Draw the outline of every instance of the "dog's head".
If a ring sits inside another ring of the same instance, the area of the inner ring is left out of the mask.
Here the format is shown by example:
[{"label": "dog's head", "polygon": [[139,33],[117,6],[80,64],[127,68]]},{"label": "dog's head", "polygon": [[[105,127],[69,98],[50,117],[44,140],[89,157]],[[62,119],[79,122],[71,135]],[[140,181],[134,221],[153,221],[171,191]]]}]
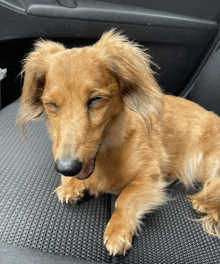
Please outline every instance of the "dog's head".
[{"label": "dog's head", "polygon": [[81,48],[66,49],[63,45],[49,41],[40,41],[36,43],[34,49],[24,61],[23,73],[25,74],[21,102],[16,125],[21,126],[25,132],[27,122],[35,120],[45,111],[49,129],[53,142],[53,151],[56,169],[64,175],[77,177],[82,179],[86,178],[92,173],[96,156],[102,141],[106,133],[124,110],[126,106],[141,115],[149,128],[153,116],[159,116],[162,97],[162,93],[153,76],[148,55],[139,46],[113,30],[104,34],[99,41],[92,46]]}]

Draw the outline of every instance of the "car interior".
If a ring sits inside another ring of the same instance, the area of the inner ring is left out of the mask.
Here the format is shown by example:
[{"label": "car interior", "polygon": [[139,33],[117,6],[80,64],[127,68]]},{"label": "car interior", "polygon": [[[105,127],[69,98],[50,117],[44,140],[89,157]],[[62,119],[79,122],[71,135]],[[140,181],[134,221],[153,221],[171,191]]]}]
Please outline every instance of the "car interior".
[{"label": "car interior", "polygon": [[45,127],[44,115],[40,121],[29,124],[27,128],[28,138],[23,135],[18,136],[15,125],[23,79],[21,75],[22,61],[33,48],[34,42],[40,38],[61,42],[68,48],[81,47],[95,43],[105,31],[115,28],[132,40],[144,46],[155,64],[153,68],[157,80],[164,93],[186,98],[220,115],[220,33],[219,29],[220,11],[220,0],[181,1],[171,0],[146,1],[114,0],[0,0],[0,147],[0,264],[59,263],[125,263],[129,264],[186,263],[220,263],[220,240],[205,233],[199,219],[186,195],[195,193],[195,189],[187,189],[178,181],[166,188],[170,198],[167,204],[144,217],[141,230],[133,240],[133,246],[125,256],[110,256],[103,243],[103,236],[105,228],[114,211],[114,206],[117,195],[105,194],[97,198],[88,195],[76,205],[60,203],[54,191],[60,185],[60,175],[54,169],[52,145]]}]

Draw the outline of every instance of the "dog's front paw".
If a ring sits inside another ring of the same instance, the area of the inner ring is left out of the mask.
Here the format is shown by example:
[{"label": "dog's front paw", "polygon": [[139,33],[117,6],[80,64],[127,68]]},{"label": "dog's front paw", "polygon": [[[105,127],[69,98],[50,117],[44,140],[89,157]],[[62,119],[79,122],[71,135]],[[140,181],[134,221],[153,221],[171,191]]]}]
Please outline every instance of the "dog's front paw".
[{"label": "dog's front paw", "polygon": [[109,223],[106,229],[104,236],[104,243],[106,247],[110,254],[114,256],[118,254],[121,255],[125,255],[127,250],[129,250],[132,246],[132,244],[133,230],[131,230],[127,227],[125,223],[123,224],[124,223],[121,224],[119,223],[116,225]]},{"label": "dog's front paw", "polygon": [[59,200],[63,203],[63,202],[75,204],[84,197],[85,193],[85,191],[84,189],[80,190],[77,190],[77,189],[73,187],[69,188],[64,185],[60,185],[55,191],[57,194]]}]

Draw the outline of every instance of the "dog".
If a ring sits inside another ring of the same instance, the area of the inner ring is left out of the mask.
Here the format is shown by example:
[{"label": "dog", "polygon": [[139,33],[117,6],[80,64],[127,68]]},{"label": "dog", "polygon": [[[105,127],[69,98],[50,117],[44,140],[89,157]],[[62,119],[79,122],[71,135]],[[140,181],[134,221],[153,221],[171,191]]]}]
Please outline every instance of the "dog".
[{"label": "dog", "polygon": [[218,116],[196,104],[185,99],[164,94],[156,80],[151,65],[151,59],[142,46],[130,40],[121,33],[113,29],[104,33],[94,45],[78,48],[67,49],[61,44],[51,41],[41,40],[35,43],[34,50],[25,58],[22,72],[24,80],[20,107],[17,118],[17,127],[21,126],[26,135],[26,124],[37,119],[45,111],[47,128],[52,139],[55,170],[61,173],[62,184],[55,190],[60,202],[75,203],[81,199],[87,191],[92,195],[97,196],[104,193],[119,194],[115,206],[115,210],[107,226],[104,235],[104,243],[110,255],[123,254],[132,247],[132,238],[140,229],[142,217],[165,203],[169,198],[166,191],[170,179],[179,180],[188,188],[199,182],[203,188],[194,195],[189,196],[193,207],[200,216],[205,230],[210,234],[220,237],[219,227],[220,203],[220,120]]}]

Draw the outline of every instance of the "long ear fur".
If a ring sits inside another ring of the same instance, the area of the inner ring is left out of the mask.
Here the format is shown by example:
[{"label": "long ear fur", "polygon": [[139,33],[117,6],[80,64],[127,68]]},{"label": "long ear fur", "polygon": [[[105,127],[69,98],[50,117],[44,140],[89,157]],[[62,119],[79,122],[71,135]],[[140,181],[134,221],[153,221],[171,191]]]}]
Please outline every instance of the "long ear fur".
[{"label": "long ear fur", "polygon": [[22,91],[20,108],[17,117],[16,125],[18,132],[21,124],[22,126],[22,130],[26,135],[26,126],[29,121],[33,121],[43,113],[44,109],[40,98],[41,98],[43,92],[45,81],[46,74],[49,67],[49,57],[50,55],[60,51],[65,50],[64,46],[55,42],[49,41],[39,40],[41,41],[36,42],[34,46],[34,50],[24,59],[23,64],[23,68],[21,74],[22,76],[24,73],[24,81]]},{"label": "long ear fur", "polygon": [[154,73],[150,67],[151,62],[150,57],[140,45],[128,40],[128,38],[117,32],[113,29],[103,34],[101,38],[94,46],[97,50],[100,50],[100,54],[104,59],[109,69],[116,77],[119,81],[121,91],[125,105],[132,110],[140,114],[144,119],[149,129],[152,127],[152,118],[157,118],[160,116],[163,99],[163,94],[161,89],[154,78]]}]

